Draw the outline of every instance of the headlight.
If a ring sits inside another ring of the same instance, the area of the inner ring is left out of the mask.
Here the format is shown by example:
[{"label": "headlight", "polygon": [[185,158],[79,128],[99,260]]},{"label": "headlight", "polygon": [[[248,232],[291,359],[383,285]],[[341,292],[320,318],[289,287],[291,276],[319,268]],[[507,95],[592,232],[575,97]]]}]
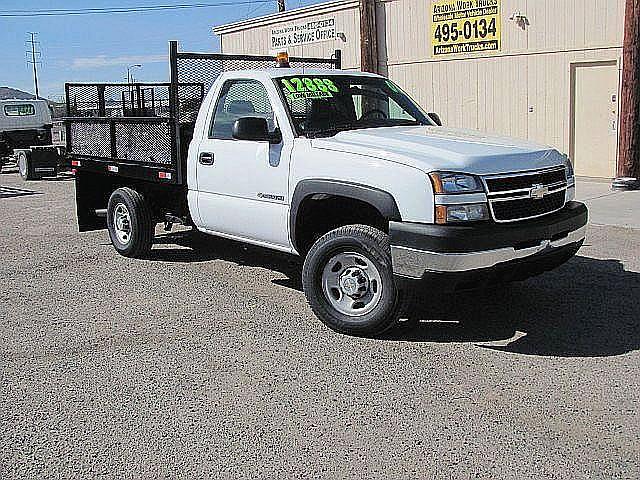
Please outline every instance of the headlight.
[{"label": "headlight", "polygon": [[466,222],[472,222],[488,220],[489,216],[488,208],[486,203],[478,203],[474,204],[463,204],[441,205],[436,205],[436,224],[444,224]]},{"label": "headlight", "polygon": [[472,175],[457,173],[435,172],[429,175],[432,181],[435,194],[446,194],[471,193],[484,192],[482,184],[479,178]]},{"label": "headlight", "polygon": [[565,168],[566,178],[568,186],[571,186],[575,184],[575,175],[573,167],[571,160],[567,157],[565,163]]}]

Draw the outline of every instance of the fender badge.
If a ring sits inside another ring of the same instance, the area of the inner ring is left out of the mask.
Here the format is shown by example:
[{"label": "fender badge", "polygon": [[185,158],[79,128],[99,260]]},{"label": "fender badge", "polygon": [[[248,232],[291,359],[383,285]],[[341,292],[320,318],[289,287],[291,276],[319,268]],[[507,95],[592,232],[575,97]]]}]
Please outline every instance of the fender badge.
[{"label": "fender badge", "polygon": [[280,201],[284,201],[284,196],[280,195],[268,194],[260,192],[257,195],[258,198],[272,200]]}]

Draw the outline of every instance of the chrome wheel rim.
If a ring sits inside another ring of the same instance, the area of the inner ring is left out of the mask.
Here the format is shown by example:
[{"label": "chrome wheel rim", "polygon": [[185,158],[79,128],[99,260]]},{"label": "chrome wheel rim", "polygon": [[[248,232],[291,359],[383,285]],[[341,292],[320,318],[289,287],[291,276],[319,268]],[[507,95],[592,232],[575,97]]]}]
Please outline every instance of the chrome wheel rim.
[{"label": "chrome wheel rim", "polygon": [[119,242],[126,245],[130,240],[131,236],[131,218],[127,206],[119,202],[114,209],[113,221],[115,234]]},{"label": "chrome wheel rim", "polygon": [[339,312],[347,316],[356,317],[364,316],[376,308],[382,298],[383,285],[381,275],[374,263],[364,255],[354,252],[342,252],[333,256],[326,264],[322,273],[322,287],[325,297],[331,306]]},{"label": "chrome wheel rim", "polygon": [[19,172],[22,177],[26,177],[26,162],[23,156],[21,154],[18,158],[18,164]]}]

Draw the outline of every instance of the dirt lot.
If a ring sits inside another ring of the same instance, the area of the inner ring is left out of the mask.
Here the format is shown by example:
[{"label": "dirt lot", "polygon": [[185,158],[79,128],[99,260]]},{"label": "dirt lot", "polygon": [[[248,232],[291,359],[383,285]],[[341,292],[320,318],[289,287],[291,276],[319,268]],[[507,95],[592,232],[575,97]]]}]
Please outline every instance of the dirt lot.
[{"label": "dirt lot", "polygon": [[496,291],[439,296],[437,292],[425,292],[420,306],[399,328],[379,339],[352,338],[330,332],[313,316],[300,289],[298,265],[292,258],[216,238],[198,245],[179,235],[160,235],[151,260],[129,260],[115,254],[104,231],[79,235],[75,225],[73,181],[63,180],[24,183],[14,174],[1,174],[0,186],[0,479],[55,478],[471,478],[638,478],[640,474],[640,301],[640,230],[591,225],[585,247],[569,264],[542,277]]}]

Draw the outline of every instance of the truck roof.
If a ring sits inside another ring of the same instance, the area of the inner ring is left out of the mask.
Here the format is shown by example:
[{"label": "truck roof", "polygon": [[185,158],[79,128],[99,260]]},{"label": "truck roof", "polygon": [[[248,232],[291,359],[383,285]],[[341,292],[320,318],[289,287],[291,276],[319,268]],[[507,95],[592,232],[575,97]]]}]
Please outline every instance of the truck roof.
[{"label": "truck roof", "polygon": [[46,101],[42,99],[29,99],[13,98],[10,98],[6,99],[0,99],[0,103],[46,103]]},{"label": "truck roof", "polygon": [[366,72],[330,69],[304,68],[270,68],[266,69],[258,69],[236,70],[225,72],[220,76],[226,78],[237,78],[240,76],[244,76],[252,78],[277,78],[285,76],[298,75],[327,76],[325,75],[344,75],[370,77],[380,77],[380,75]]}]

